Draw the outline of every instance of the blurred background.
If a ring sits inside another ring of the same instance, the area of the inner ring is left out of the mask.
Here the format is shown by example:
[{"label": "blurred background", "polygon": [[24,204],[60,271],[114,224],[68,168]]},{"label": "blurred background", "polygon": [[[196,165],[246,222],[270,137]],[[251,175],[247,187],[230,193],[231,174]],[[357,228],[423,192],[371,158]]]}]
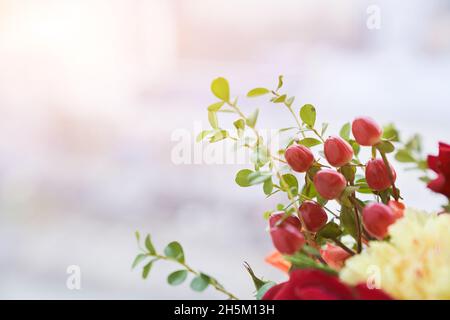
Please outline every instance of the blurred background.
[{"label": "blurred background", "polygon": [[[139,271],[131,271],[130,266],[137,251],[134,230],[151,233],[157,247],[162,248],[173,239],[184,244],[188,263],[215,276],[231,291],[242,298],[252,298],[252,284],[242,265],[247,260],[258,274],[277,282],[286,277],[262,260],[272,249],[262,214],[273,207],[276,200],[266,200],[259,187],[243,189],[234,184],[234,174],[243,165],[174,164],[170,157],[176,143],[172,135],[175,130],[185,130],[195,136],[194,125],[200,121],[207,127],[206,107],[215,100],[209,90],[210,81],[219,75],[229,79],[233,95],[243,95],[251,88],[260,86],[275,87],[278,74],[285,75],[286,90],[297,97],[297,106],[312,102],[318,110],[319,121],[331,122],[330,132],[336,132],[342,124],[361,114],[375,118],[381,123],[395,122],[405,137],[419,131],[424,135],[425,153],[437,153],[437,140],[450,141],[450,2],[445,0],[378,1],[288,0],[81,0],[0,0],[0,298],[118,299],[211,299],[224,297],[210,288],[202,294],[191,292],[187,284],[177,287],[167,286],[165,277],[175,266],[164,263],[155,264],[148,280],[142,281]],[[398,167],[398,183],[409,205],[436,211],[445,199],[430,193],[414,174]],[[260,125],[267,128],[288,127],[292,123],[288,113],[259,99],[244,110],[250,112],[256,103],[261,108]],[[81,267],[81,290],[68,290],[66,269],[70,264]],[[367,24],[371,4],[380,10],[380,29],[368,29]]]}]

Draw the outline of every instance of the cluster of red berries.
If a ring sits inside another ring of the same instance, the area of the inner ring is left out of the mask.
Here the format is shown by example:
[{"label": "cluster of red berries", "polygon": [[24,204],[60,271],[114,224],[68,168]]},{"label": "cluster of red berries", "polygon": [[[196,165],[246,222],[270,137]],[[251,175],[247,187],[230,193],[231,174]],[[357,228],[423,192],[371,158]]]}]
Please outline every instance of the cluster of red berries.
[{"label": "cluster of red berries", "polygon": [[[270,226],[271,234],[274,245],[281,253],[292,254],[299,250],[305,243],[305,238],[301,231],[301,222],[297,217],[291,216],[281,221],[284,213],[274,213],[270,219]],[[388,226],[395,222],[399,215],[401,203],[393,200],[389,206],[381,203],[373,203],[365,206],[362,212],[362,218],[365,230],[372,236],[378,239],[382,239],[386,236]],[[320,167],[320,170],[315,173],[313,179],[314,186],[321,197],[327,200],[339,199],[348,185],[345,176],[337,170]],[[388,169],[383,159],[376,158],[368,161],[365,167],[365,177],[368,187],[375,191],[382,191],[389,188],[396,178],[396,172],[392,166]],[[324,155],[329,164],[336,168],[343,167],[352,161],[354,153],[352,146],[345,140],[340,137],[334,136],[328,138],[324,144]],[[357,143],[362,146],[374,146],[381,142],[382,128],[371,119],[366,117],[355,118],[352,124],[352,133]],[[299,209],[298,215],[305,224],[304,228],[310,232],[318,232],[327,222],[327,214],[321,205],[313,201],[303,201]],[[305,146],[296,144],[287,148],[285,152],[285,158],[289,166],[296,172],[305,173],[313,167],[316,161],[311,150]]]}]

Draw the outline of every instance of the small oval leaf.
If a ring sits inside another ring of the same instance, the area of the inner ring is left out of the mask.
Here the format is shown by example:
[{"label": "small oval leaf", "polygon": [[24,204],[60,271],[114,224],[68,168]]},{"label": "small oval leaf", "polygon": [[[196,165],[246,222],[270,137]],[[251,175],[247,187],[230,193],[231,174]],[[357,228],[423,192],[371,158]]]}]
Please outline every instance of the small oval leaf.
[{"label": "small oval leaf", "polygon": [[305,104],[300,110],[300,117],[305,124],[310,127],[314,127],[314,126],[316,119],[316,111],[314,106],[310,104]]},{"label": "small oval leaf", "polygon": [[230,97],[229,90],[229,86],[228,82],[225,78],[221,77],[218,77],[212,81],[211,88],[212,93],[218,98],[226,102],[228,102]]},{"label": "small oval leaf", "polygon": [[307,137],[309,138],[305,138],[299,141],[298,143],[307,147],[312,147],[321,144],[321,141],[314,138],[313,138]]},{"label": "small oval leaf", "polygon": [[164,250],[165,255],[170,258],[182,263],[185,261],[183,249],[181,245],[177,242],[176,241],[169,243]]},{"label": "small oval leaf", "polygon": [[186,279],[188,274],[187,270],[180,270],[172,273],[168,276],[167,281],[169,284],[174,286],[182,284]]},{"label": "small oval leaf", "polygon": [[200,274],[193,279],[190,285],[191,289],[198,292],[202,292],[203,291],[208,287],[209,283],[209,278],[206,276],[202,274]]},{"label": "small oval leaf", "polygon": [[270,92],[271,91],[265,88],[254,88],[247,93],[247,97],[256,97],[264,95]]},{"label": "small oval leaf", "polygon": [[340,131],[339,135],[343,138],[343,139],[348,141],[350,139],[350,135],[351,127],[350,123],[345,123],[347,124],[344,124]]},{"label": "small oval leaf", "polygon": [[245,169],[241,170],[236,174],[235,181],[239,186],[243,187],[247,187],[251,186],[251,185],[249,181],[249,175],[253,173],[253,171],[249,169]]}]

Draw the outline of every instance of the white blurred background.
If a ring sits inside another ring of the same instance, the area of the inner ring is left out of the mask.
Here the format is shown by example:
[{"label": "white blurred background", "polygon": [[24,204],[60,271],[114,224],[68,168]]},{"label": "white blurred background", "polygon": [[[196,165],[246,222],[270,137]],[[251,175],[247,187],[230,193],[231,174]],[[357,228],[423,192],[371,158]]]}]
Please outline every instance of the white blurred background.
[{"label": "white blurred background", "polygon": [[[0,0],[0,298],[89,298],[157,299],[174,298],[208,299],[224,297],[210,289],[201,294],[191,292],[187,284],[177,287],[167,286],[165,277],[173,268],[171,264],[157,263],[146,282],[130,266],[137,250],[133,234],[135,230],[151,233],[158,248],[175,239],[184,245],[189,264],[215,276],[231,291],[242,298],[252,298],[252,284],[242,265],[244,260],[249,262],[258,274],[277,281],[284,279],[283,274],[264,263],[263,259],[272,249],[261,213],[273,207],[275,200],[265,200],[260,188],[242,189],[234,184],[234,173],[242,166],[226,165],[176,165],[171,162],[172,132],[177,129],[193,130],[195,121],[206,123],[206,106],[215,101],[209,91],[210,80],[220,75],[228,78],[234,94],[242,94],[256,86],[274,86],[278,75],[283,74],[290,94],[297,96],[297,104],[309,102],[316,106],[321,121],[331,122],[330,133],[357,115],[368,115],[383,123],[395,122],[405,136],[418,132],[423,133],[426,153],[436,153],[438,140],[450,142],[450,2],[444,0],[406,1],[260,0]],[[430,193],[413,173],[404,171],[398,167],[398,183],[409,206],[438,210],[445,198]],[[291,126],[288,113],[259,100],[261,125],[266,128]],[[81,266],[82,289],[74,292],[66,288],[66,267],[73,264]],[[368,5],[377,5],[381,11],[381,29],[369,30],[366,25]]]}]

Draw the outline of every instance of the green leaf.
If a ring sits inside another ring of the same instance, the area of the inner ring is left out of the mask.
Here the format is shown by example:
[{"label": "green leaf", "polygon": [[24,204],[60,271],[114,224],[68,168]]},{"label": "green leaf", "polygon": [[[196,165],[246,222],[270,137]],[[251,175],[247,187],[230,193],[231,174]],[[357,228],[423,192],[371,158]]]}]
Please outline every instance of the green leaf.
[{"label": "green leaf", "polygon": [[354,239],[357,239],[357,234],[356,230],[357,230],[355,218],[355,214],[353,209],[348,207],[343,206],[341,207],[340,218],[340,223],[346,233],[350,234]]},{"label": "green leaf", "polygon": [[132,269],[133,269],[148,257],[146,254],[138,254],[135,258],[132,264]]},{"label": "green leaf", "polygon": [[419,180],[423,181],[421,182],[429,183],[431,180],[431,178],[427,176],[421,176],[423,177],[419,177]]},{"label": "green leaf", "polygon": [[145,246],[150,254],[153,255],[157,254],[156,253],[156,251],[151,241],[150,235],[147,235],[145,241]]},{"label": "green leaf", "polygon": [[209,141],[210,143],[214,143],[225,139],[229,136],[229,133],[225,130],[219,130],[211,137]]},{"label": "green leaf", "polygon": [[415,158],[413,157],[409,151],[405,149],[401,149],[396,153],[395,158],[397,161],[405,163],[416,162]]},{"label": "green leaf", "polygon": [[249,175],[253,173],[253,171],[249,169],[245,169],[241,170],[236,174],[235,181],[239,186],[243,187],[247,187],[251,186],[251,185],[249,181]]},{"label": "green leaf", "polygon": [[408,140],[405,146],[406,149],[409,150],[419,152],[421,152],[422,147],[421,146],[421,140],[422,140],[420,135],[417,134],[412,137],[412,138]]},{"label": "green leaf", "polygon": [[293,195],[297,195],[298,193],[298,181],[296,177],[294,175],[290,174],[286,174],[282,176],[283,180],[284,181],[280,181],[280,185],[282,190],[286,192],[288,191],[286,190],[290,190]]},{"label": "green leaf", "polygon": [[277,90],[276,88],[277,92],[283,85],[283,75],[279,75],[278,80]]},{"label": "green leaf", "polygon": [[338,237],[342,234],[342,232],[340,228],[337,224],[333,222],[328,222],[318,233],[318,235],[321,237],[329,239],[334,239]]},{"label": "green leaf", "polygon": [[221,77],[218,77],[212,81],[211,88],[212,93],[218,98],[226,102],[228,102],[230,97],[229,90],[229,86],[228,82],[225,78]]},{"label": "green leaf", "polygon": [[264,180],[263,189],[265,195],[270,195],[272,193],[273,189],[273,182],[271,178],[265,181]]},{"label": "green leaf", "polygon": [[424,170],[428,169],[428,162],[425,160],[419,160],[418,162],[417,160],[417,165],[418,169]]},{"label": "green leaf", "polygon": [[151,260],[151,261],[147,263],[144,267],[142,271],[142,278],[145,279],[148,277],[150,271],[155,260]]},{"label": "green leaf", "polygon": [[269,211],[265,211],[263,214],[263,218],[266,220],[268,220],[271,215],[274,211],[272,210],[267,210]]},{"label": "green leaf", "polygon": [[202,131],[197,135],[196,140],[197,143],[201,141],[211,133],[213,131],[208,130],[204,130]]},{"label": "green leaf", "polygon": [[213,129],[218,129],[218,120],[216,112],[210,111],[208,111],[208,120],[210,124]]},{"label": "green leaf", "polygon": [[140,235],[139,231],[135,231],[135,237],[138,244],[140,243]]},{"label": "green leaf", "polygon": [[190,285],[191,289],[195,291],[200,292],[204,291],[208,286],[210,282],[209,277],[203,274],[200,274],[193,279]]},{"label": "green leaf", "polygon": [[239,119],[233,122],[233,123],[237,131],[237,133],[240,138],[244,135],[245,125],[245,120],[243,119]]},{"label": "green leaf", "polygon": [[286,98],[286,95],[284,94],[278,97],[273,100],[274,103],[281,103],[285,102]]},{"label": "green leaf", "polygon": [[347,181],[353,181],[355,177],[356,171],[356,167],[348,165],[344,165],[346,166],[341,167],[339,171],[343,174]]},{"label": "green leaf", "polygon": [[285,256],[285,259],[292,263],[292,268],[295,269],[308,269],[312,268],[314,269],[318,269],[331,274],[336,275],[337,273],[336,271],[325,265],[317,262],[312,258],[308,256],[303,252],[298,252],[291,256]]},{"label": "green leaf", "polygon": [[317,192],[315,187],[311,180],[308,177],[307,181],[302,190],[302,194],[308,198],[312,198],[311,199],[317,196]]},{"label": "green leaf", "polygon": [[310,104],[305,104],[300,110],[300,117],[304,123],[308,126],[312,128],[314,126],[316,119],[316,111],[314,106]]},{"label": "green leaf", "polygon": [[340,131],[340,135],[343,139],[348,141],[350,138],[350,133],[351,127],[350,123],[345,123],[347,124],[344,124]]},{"label": "green leaf", "polygon": [[270,172],[255,171],[250,174],[249,173],[248,180],[251,186],[252,185],[256,185],[264,182],[272,177],[272,173]]},{"label": "green leaf", "polygon": [[358,183],[354,185],[359,188],[355,191],[362,194],[373,194],[373,192],[371,188],[366,184],[368,183]]},{"label": "green leaf", "polygon": [[321,141],[318,140],[314,138],[306,137],[308,138],[303,138],[302,140],[298,141],[298,143],[307,147],[312,147],[321,144]]},{"label": "green leaf", "polygon": [[233,122],[233,123],[236,129],[244,130],[245,128],[245,123],[244,119],[239,119]]},{"label": "green leaf", "polygon": [[319,250],[307,244],[306,244],[302,247],[301,251],[309,255],[311,255],[316,257],[320,257],[321,255]]},{"label": "green leaf", "polygon": [[250,275],[255,286],[256,290],[259,290],[263,285],[267,283],[267,281],[264,281],[256,276],[253,270],[247,262],[245,262],[244,265],[245,268]]},{"label": "green leaf", "polygon": [[174,241],[174,242],[169,243],[164,250],[164,254],[168,257],[179,262],[184,263],[185,259],[183,249],[179,242]]},{"label": "green leaf", "polygon": [[399,142],[399,133],[398,131],[393,124],[389,124],[383,127],[383,133],[382,138],[385,139],[396,142]]},{"label": "green leaf", "polygon": [[224,104],[224,102],[222,101],[218,102],[212,104],[208,107],[208,111],[216,112],[219,111]]},{"label": "green leaf", "polygon": [[247,93],[247,97],[256,97],[264,95],[270,92],[270,90],[265,88],[254,88]]},{"label": "green leaf", "polygon": [[263,297],[267,291],[271,288],[276,285],[276,283],[271,281],[264,284],[264,285],[260,287],[256,293],[255,298],[258,300],[262,300]]},{"label": "green leaf", "polygon": [[254,128],[256,124],[258,118],[259,110],[260,109],[256,109],[247,119],[247,125],[252,128]]},{"label": "green leaf", "polygon": [[394,151],[395,149],[394,145],[391,142],[384,140],[380,142],[376,145],[376,146],[379,151],[385,153],[390,153]]},{"label": "green leaf", "polygon": [[188,274],[187,270],[180,270],[172,273],[168,276],[167,281],[169,284],[174,286],[182,284],[186,279]]},{"label": "green leaf", "polygon": [[360,145],[354,140],[349,140],[350,145],[351,145],[355,155],[357,156],[359,154],[360,150]]}]

